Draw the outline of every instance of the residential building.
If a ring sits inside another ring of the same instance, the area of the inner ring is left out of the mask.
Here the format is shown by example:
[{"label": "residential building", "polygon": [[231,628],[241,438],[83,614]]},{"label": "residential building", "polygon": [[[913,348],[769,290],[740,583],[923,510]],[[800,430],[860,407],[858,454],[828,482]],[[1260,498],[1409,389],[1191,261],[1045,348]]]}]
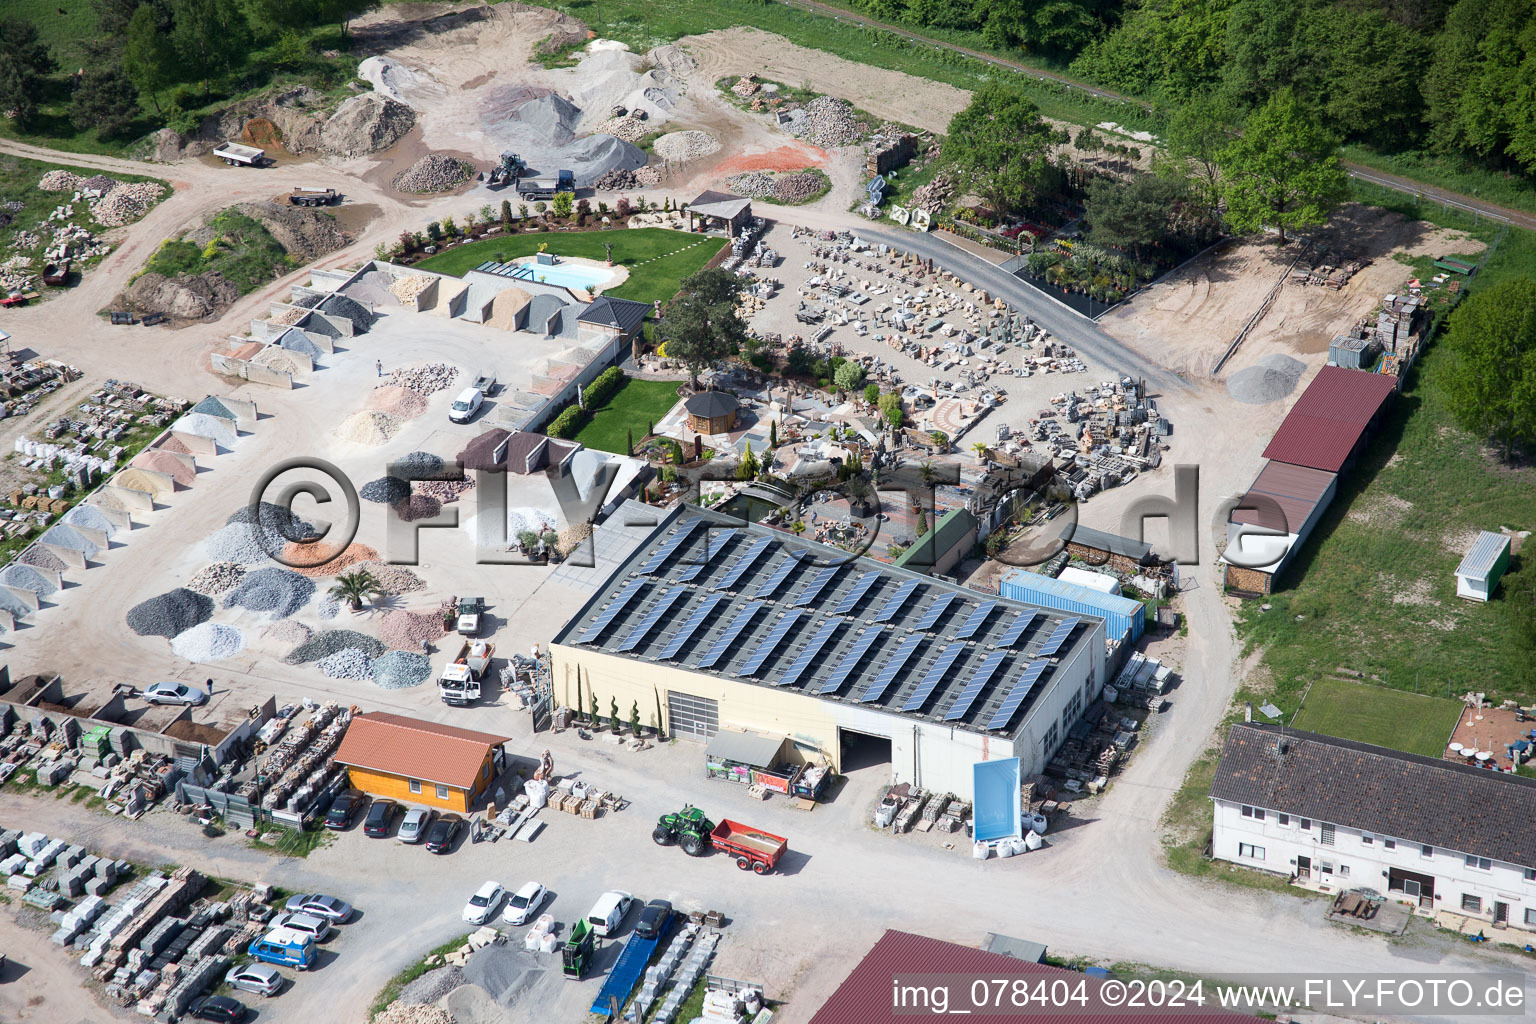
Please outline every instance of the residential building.
[{"label": "residential building", "polygon": [[333,760],[348,767],[351,786],[368,794],[465,813],[470,810],[501,771],[502,746],[509,738],[380,712],[370,712],[353,717]]}]

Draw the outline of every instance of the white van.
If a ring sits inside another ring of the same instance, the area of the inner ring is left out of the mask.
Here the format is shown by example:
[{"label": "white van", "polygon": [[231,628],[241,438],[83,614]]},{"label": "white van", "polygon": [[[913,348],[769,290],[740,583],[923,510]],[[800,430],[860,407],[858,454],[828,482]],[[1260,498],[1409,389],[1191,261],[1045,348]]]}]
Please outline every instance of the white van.
[{"label": "white van", "polygon": [[458,423],[465,423],[472,419],[483,403],[484,399],[484,392],[477,388],[472,387],[466,389],[459,394],[451,406],[449,416],[451,421]]},{"label": "white van", "polygon": [[617,932],[635,899],[630,893],[614,890],[602,894],[592,908],[587,918],[588,923],[599,937],[609,937]]}]

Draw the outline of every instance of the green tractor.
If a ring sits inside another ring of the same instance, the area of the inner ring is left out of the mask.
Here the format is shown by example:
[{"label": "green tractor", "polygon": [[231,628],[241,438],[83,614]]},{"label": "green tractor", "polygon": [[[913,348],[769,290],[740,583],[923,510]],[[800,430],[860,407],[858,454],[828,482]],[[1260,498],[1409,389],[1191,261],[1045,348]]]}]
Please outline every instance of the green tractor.
[{"label": "green tractor", "polygon": [[701,856],[709,850],[711,845],[710,836],[714,826],[701,809],[686,804],[682,811],[661,816],[653,833],[653,842],[663,846],[679,844],[685,853],[691,856]]}]

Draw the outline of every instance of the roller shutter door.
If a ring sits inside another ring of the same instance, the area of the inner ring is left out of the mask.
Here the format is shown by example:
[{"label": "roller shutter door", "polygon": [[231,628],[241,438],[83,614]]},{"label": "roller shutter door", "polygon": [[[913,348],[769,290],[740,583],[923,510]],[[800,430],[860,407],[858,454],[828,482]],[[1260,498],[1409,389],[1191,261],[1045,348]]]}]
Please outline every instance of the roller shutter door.
[{"label": "roller shutter door", "polygon": [[669,731],[673,736],[698,739],[707,739],[719,731],[718,701],[669,690],[667,697]]}]

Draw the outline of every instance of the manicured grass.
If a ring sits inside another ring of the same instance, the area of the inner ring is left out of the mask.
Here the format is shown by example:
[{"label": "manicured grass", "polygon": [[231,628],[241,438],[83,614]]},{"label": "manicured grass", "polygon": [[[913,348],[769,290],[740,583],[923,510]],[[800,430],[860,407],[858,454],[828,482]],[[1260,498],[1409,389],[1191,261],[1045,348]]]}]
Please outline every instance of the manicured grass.
[{"label": "manicured grass", "polygon": [[724,245],[726,239],[658,228],[642,228],[560,233],[526,232],[461,244],[416,263],[420,268],[458,276],[487,261],[496,260],[498,253],[507,260],[538,253],[541,245],[547,245],[547,251],[560,255],[600,260],[605,259],[605,242],[613,245],[613,261],[629,269],[628,280],[604,294],[645,302],[668,301],[675,295],[682,280],[703,267]]},{"label": "manicured grass", "polygon": [[627,455],[627,443],[631,430],[637,443],[646,433],[649,426],[664,416],[678,401],[677,389],[680,381],[654,381],[629,378],[607,403],[592,412],[591,421],[576,435],[575,440],[589,448]]},{"label": "manicured grass", "polygon": [[463,946],[467,940],[469,933],[465,933],[433,949],[414,964],[397,974],[380,992],[370,1007],[368,1016],[370,1020],[396,999],[403,988],[437,965],[429,966],[428,961],[441,957]]},{"label": "manicured grass", "polygon": [[1294,728],[1382,746],[1426,756],[1440,757],[1464,706],[1458,701],[1372,685],[1329,679],[1317,679],[1307,693],[1304,705],[1290,722]]}]

